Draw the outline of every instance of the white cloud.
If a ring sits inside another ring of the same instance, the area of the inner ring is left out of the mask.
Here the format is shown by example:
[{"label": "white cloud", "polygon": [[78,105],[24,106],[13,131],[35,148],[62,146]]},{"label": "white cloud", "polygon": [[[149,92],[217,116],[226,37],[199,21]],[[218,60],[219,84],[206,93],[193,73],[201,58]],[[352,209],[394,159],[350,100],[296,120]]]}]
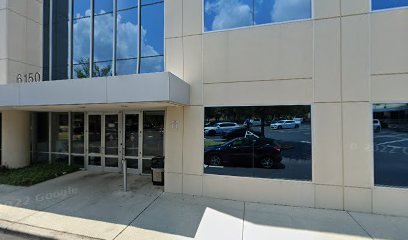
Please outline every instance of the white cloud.
[{"label": "white cloud", "polygon": [[205,10],[206,14],[215,14],[214,20],[211,25],[212,30],[216,30],[225,29],[243,26],[252,25],[252,16],[251,7],[247,4],[243,3],[242,0],[220,0],[213,3],[207,1],[205,5]]},{"label": "white cloud", "polygon": [[299,19],[309,18],[311,14],[311,1],[309,0],[275,0],[275,2],[271,12],[271,18],[273,22],[279,22],[292,20]]},{"label": "white cloud", "polygon": [[[113,17],[110,13],[105,15],[95,16],[95,23],[94,44],[95,52],[94,61],[104,61],[112,59],[113,27]],[[128,21],[122,18],[121,14],[118,14],[117,25],[118,34],[117,39],[117,58],[122,59],[138,57],[137,56],[138,25]],[[77,61],[81,58],[89,58],[90,46],[90,40],[89,36],[90,32],[90,18],[85,18],[74,22],[73,27],[74,40],[73,47],[75,60]],[[146,42],[146,36],[148,36],[148,32],[142,28],[142,34],[143,38],[142,47],[144,56],[150,56],[159,55],[158,51],[151,45]],[[151,58],[145,61],[147,69],[152,69],[148,71],[162,71],[162,60],[157,58]],[[127,63],[129,67],[133,64]],[[125,62],[123,62],[122,67],[124,67]]]}]

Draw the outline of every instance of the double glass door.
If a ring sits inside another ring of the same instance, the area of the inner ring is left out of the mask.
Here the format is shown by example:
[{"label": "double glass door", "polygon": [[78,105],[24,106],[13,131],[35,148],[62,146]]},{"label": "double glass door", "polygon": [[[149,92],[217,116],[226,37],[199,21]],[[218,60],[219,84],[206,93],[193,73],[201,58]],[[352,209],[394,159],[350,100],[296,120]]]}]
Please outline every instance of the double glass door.
[{"label": "double glass door", "polygon": [[126,160],[127,162],[128,171],[136,174],[141,173],[139,166],[142,166],[141,151],[141,144],[140,137],[142,133],[140,130],[141,116],[137,111],[133,113],[89,113],[87,116],[87,152],[87,168],[93,170],[98,170],[112,172],[118,172],[122,170],[122,160]]}]

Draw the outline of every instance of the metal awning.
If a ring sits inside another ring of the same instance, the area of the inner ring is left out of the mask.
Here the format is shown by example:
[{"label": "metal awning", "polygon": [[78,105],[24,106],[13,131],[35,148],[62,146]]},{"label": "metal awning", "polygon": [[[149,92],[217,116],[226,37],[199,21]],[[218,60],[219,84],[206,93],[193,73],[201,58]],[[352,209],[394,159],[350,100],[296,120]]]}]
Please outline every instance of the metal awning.
[{"label": "metal awning", "polygon": [[50,106],[56,109],[72,106],[102,106],[107,105],[113,107],[125,104],[138,104],[149,103],[155,106],[164,106],[175,105],[182,106],[190,104],[190,85],[169,72],[163,72],[161,73],[142,74],[121,76],[93,78],[85,79],[75,79],[16,84],[0,85],[0,109],[17,109],[40,110],[42,106]]}]

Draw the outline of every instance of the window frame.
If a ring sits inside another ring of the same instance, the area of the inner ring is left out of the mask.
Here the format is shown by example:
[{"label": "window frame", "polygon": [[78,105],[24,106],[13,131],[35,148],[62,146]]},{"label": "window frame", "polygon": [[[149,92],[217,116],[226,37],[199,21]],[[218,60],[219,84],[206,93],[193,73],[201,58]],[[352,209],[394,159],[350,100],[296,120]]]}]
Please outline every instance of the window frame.
[{"label": "window frame", "polygon": [[[202,34],[213,33],[221,32],[238,30],[243,29],[261,27],[273,25],[284,24],[286,24],[314,20],[314,1],[316,0],[310,0],[311,4],[311,17],[309,18],[305,18],[293,20],[283,21],[279,22],[275,22],[259,24],[253,24],[248,26],[244,26],[231,28],[224,29],[214,30],[205,31],[205,1],[207,0],[201,0],[202,2],[202,12],[201,10],[202,18],[202,28],[201,30]],[[253,17],[253,21],[251,22],[254,22],[254,13],[252,15]],[[256,0],[251,0],[254,1]]]},{"label": "window frame", "polygon": [[408,9],[408,5],[406,6],[396,7],[386,8],[374,10],[373,7],[373,0],[370,0],[369,3],[369,12],[372,13],[382,12],[386,11],[399,10],[404,9]]},{"label": "window frame", "polygon": [[[138,38],[135,45],[138,50],[137,62],[135,72],[134,74],[142,74],[141,67],[141,60],[144,58],[161,57],[163,60],[163,72],[166,68],[165,33],[165,6],[166,8],[165,0],[158,0],[152,3],[142,4],[142,0],[137,0],[137,7],[131,7],[133,8],[137,8],[138,14]],[[113,14],[113,20],[112,57],[112,64],[111,73],[108,77],[118,76],[116,69],[118,59],[117,59],[117,18],[118,12],[124,11],[129,9],[125,9],[117,10],[117,0],[111,0],[113,5],[113,12],[95,15],[95,0],[90,0],[90,9],[91,13],[90,16],[83,16],[79,18],[75,18],[74,13],[74,0],[67,0],[68,2],[68,45],[67,78],[66,80],[74,79],[74,66],[79,64],[74,64],[73,55],[73,42],[74,38],[73,33],[73,29],[74,21],[79,19],[88,18],[90,22],[89,38],[90,40],[89,65],[89,76],[83,79],[91,78],[95,78],[93,75],[93,70],[95,65],[94,58],[94,48],[95,40],[94,42],[95,17],[107,14]],[[158,5],[163,3],[163,53],[153,56],[143,57],[141,52],[142,44],[142,34],[141,36],[142,28],[141,24],[142,20],[142,7],[145,6]],[[48,49],[48,79],[50,81],[56,81],[61,79],[54,79],[53,74],[54,64],[52,55],[54,51],[54,46],[53,42],[54,35],[52,29],[54,24],[53,19],[54,13],[53,6],[57,0],[49,0],[49,10],[48,14],[49,18],[49,43],[47,47]]]}]

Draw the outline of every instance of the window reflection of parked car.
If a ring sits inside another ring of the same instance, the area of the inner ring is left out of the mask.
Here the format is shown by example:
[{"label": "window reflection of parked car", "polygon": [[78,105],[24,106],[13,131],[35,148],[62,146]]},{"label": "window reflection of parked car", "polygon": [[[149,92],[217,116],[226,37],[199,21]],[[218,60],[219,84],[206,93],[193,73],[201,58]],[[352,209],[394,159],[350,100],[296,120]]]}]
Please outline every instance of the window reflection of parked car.
[{"label": "window reflection of parked car", "polygon": [[256,118],[252,119],[251,118],[250,122],[252,126],[261,126],[262,125],[261,120],[262,119]]},{"label": "window reflection of parked car", "polygon": [[221,122],[219,123],[214,123],[204,128],[204,134],[209,136],[213,136],[218,134],[222,134],[223,132],[227,132],[231,131],[235,129],[241,128],[237,123],[229,122]]},{"label": "window reflection of parked car", "polygon": [[303,123],[304,119],[302,118],[295,118],[297,117],[293,118],[293,119],[297,125],[298,124],[301,125]]},{"label": "window reflection of parked car", "polygon": [[374,119],[373,122],[373,130],[376,132],[380,132],[382,128],[381,123],[378,119]]},{"label": "window reflection of parked car", "polygon": [[[235,128],[237,129],[232,129],[234,130],[224,132],[221,134],[223,138],[227,140],[231,140],[235,138],[241,137],[245,137],[247,129],[245,128]],[[253,133],[259,136],[261,135],[261,133],[257,131],[253,131],[251,130]]]},{"label": "window reflection of parked car", "polygon": [[273,123],[269,126],[273,129],[287,129],[298,128],[300,125],[295,122],[294,120],[281,120],[275,123]]},{"label": "window reflection of parked car", "polygon": [[209,147],[205,149],[205,165],[222,166],[232,165],[236,167],[252,167],[273,168],[279,165],[282,160],[281,151],[281,147],[277,144],[275,140],[266,138],[260,138],[253,140],[246,138],[237,138],[221,145]]}]

